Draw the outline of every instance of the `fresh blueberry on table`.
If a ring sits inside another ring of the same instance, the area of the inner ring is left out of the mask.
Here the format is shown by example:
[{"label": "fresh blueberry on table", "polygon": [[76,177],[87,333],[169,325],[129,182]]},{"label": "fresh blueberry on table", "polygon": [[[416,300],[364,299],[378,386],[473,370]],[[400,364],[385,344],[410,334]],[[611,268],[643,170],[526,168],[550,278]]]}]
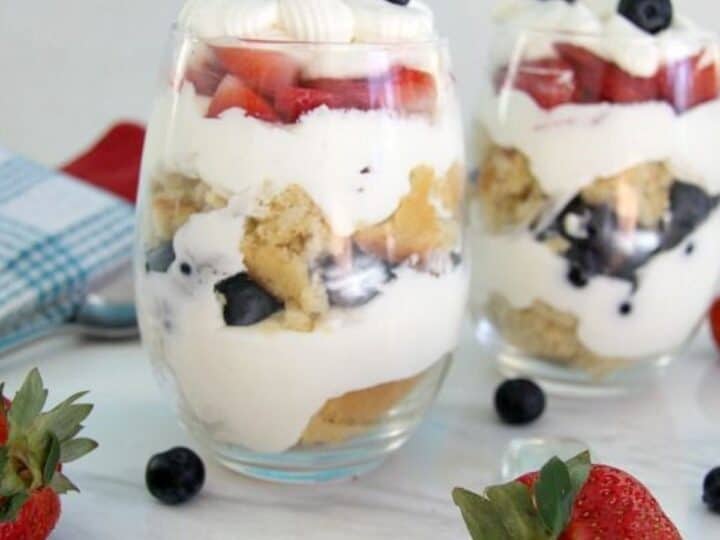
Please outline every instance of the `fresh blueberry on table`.
[{"label": "fresh blueberry on table", "polygon": [[205,467],[200,457],[189,448],[177,447],[162,453],[154,455],[148,463],[146,470],[146,485],[151,494],[163,503],[170,505],[176,505],[189,501],[201,491],[205,480]]},{"label": "fresh blueberry on table", "polygon": [[193,272],[192,266],[188,263],[184,262],[180,264],[180,270],[183,275],[190,276]]},{"label": "fresh blueberry on table", "polygon": [[544,392],[536,383],[527,379],[514,379],[503,382],[498,388],[495,395],[495,407],[499,416],[505,423],[513,425],[522,425],[531,423],[540,417],[544,411],[546,403]]},{"label": "fresh blueberry on table", "polygon": [[709,472],[704,479],[703,488],[703,501],[712,512],[716,513],[720,513],[720,467],[716,467]]},{"label": "fresh blueberry on table", "polygon": [[389,2],[396,5],[405,6],[409,4],[410,0],[386,0]]},{"label": "fresh blueberry on table", "polygon": [[264,289],[249,277],[247,273],[241,273],[215,284],[215,291],[224,298],[223,314],[226,324],[230,326],[250,326],[266,319],[284,307],[281,303]]},{"label": "fresh blueberry on table", "polygon": [[149,272],[165,273],[175,260],[176,256],[174,250],[172,242],[166,242],[150,250],[146,254],[146,271]]},{"label": "fresh blueberry on table", "polygon": [[618,6],[618,12],[634,24],[643,30],[651,34],[656,34],[670,27],[673,19],[673,8],[671,0],[621,0]]}]

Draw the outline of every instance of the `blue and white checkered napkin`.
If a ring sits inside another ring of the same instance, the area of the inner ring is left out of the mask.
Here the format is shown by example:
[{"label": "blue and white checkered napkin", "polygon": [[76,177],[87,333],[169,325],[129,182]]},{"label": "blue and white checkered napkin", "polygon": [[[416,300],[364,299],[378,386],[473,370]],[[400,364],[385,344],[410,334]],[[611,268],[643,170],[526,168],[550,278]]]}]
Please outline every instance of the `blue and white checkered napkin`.
[{"label": "blue and white checkered napkin", "polygon": [[101,281],[131,259],[134,222],[134,208],[110,194],[18,156],[0,148],[0,351],[66,321],[74,315],[90,284]]}]

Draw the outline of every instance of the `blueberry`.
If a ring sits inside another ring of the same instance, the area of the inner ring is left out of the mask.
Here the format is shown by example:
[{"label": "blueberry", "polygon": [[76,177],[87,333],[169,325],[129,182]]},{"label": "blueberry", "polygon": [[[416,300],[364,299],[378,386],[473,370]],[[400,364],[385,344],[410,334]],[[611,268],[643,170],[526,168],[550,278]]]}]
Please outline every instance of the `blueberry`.
[{"label": "blueberry", "polygon": [[354,250],[351,260],[343,263],[331,257],[321,263],[321,275],[328,294],[329,301],[332,306],[348,308],[359,307],[368,303],[380,294],[380,287],[395,277],[387,263],[358,250]]},{"label": "blueberry", "polygon": [[151,494],[163,503],[170,505],[177,505],[188,501],[198,494],[204,485],[205,477],[205,468],[201,459],[190,449],[179,447],[155,455],[149,460],[146,470],[146,485]]},{"label": "blueberry", "polygon": [[583,269],[577,266],[571,266],[567,276],[568,280],[572,283],[572,285],[578,288],[582,288],[588,285],[588,278]]},{"label": "blueberry", "polygon": [[720,513],[720,467],[716,467],[709,472],[704,479],[703,488],[703,501],[712,512],[716,513]]},{"label": "blueberry", "polygon": [[[629,281],[635,290],[638,282],[637,271],[653,257],[678,246],[701,224],[718,205],[720,197],[710,195],[699,186],[676,180],[671,185],[668,217],[655,227],[636,227],[631,236],[624,231],[615,209],[603,204],[595,205],[589,204],[580,196],[575,197],[558,215],[547,228],[536,234],[537,241],[544,242],[551,238],[559,237],[565,240],[569,247],[560,254],[568,261],[567,279],[577,288],[584,287],[594,276],[601,275]],[[694,250],[693,246],[686,249],[689,256]]]},{"label": "blueberry", "polygon": [[618,12],[634,24],[643,30],[651,34],[656,34],[670,27],[673,19],[673,8],[671,0],[621,0],[618,6]]},{"label": "blueberry", "polygon": [[545,408],[546,400],[543,390],[534,382],[526,379],[515,379],[503,382],[498,388],[495,394],[495,407],[498,414],[505,423],[513,425],[521,425],[531,423],[541,416]]},{"label": "blueberry", "polygon": [[223,314],[226,324],[230,326],[250,326],[265,320],[283,307],[282,303],[275,298],[255,282],[245,273],[241,273],[215,284],[215,289],[217,293],[224,297]]},{"label": "blueberry", "polygon": [[182,262],[180,266],[180,272],[185,275],[188,276],[192,274],[192,267],[189,263],[185,262]]},{"label": "blueberry", "polygon": [[632,312],[633,308],[632,304],[628,302],[625,302],[620,305],[619,311],[621,315],[626,316],[630,315]]},{"label": "blueberry", "polygon": [[405,6],[409,4],[410,0],[386,0],[389,2],[398,5]]},{"label": "blueberry", "polygon": [[672,249],[678,245],[701,224],[718,205],[718,197],[712,197],[699,186],[677,180],[671,185],[670,198],[670,221],[665,230],[662,247],[665,251]]},{"label": "blueberry", "polygon": [[172,242],[167,242],[156,247],[150,250],[146,253],[146,270],[149,272],[165,273],[175,260],[176,256],[174,250]]}]

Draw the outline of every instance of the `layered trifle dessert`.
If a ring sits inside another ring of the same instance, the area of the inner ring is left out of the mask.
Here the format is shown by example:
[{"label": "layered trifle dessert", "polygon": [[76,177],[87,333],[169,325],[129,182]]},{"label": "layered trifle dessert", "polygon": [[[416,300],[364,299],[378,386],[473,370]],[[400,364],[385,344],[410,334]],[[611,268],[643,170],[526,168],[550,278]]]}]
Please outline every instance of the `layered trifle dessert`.
[{"label": "layered trifle dessert", "polygon": [[506,370],[547,376],[541,366],[547,361],[573,372],[572,377],[607,376],[648,363],[658,363],[680,348],[695,331],[711,299],[720,268],[719,231],[720,162],[715,153],[720,128],[720,82],[716,37],[677,13],[669,0],[504,0],[495,11],[497,32],[484,88],[481,111],[483,160],[473,193],[472,233],[475,255],[472,301],[474,313],[488,321],[503,343],[499,356]]},{"label": "layered trifle dessert", "polygon": [[[352,447],[354,465],[373,459],[403,443],[435,395],[457,340],[470,277],[462,240],[464,165],[462,130],[445,47],[435,36],[432,13],[422,2],[374,0],[189,0],[180,14],[172,72],[155,105],[146,143],[137,277],[142,331],[154,361],[173,384],[184,422],[219,451],[227,464],[259,475],[258,468],[311,469],[304,458],[258,462],[253,456],[285,453],[311,456],[317,449],[336,448],[322,467],[344,466],[341,447]],[[374,445],[376,455],[363,455],[365,443]]]}]

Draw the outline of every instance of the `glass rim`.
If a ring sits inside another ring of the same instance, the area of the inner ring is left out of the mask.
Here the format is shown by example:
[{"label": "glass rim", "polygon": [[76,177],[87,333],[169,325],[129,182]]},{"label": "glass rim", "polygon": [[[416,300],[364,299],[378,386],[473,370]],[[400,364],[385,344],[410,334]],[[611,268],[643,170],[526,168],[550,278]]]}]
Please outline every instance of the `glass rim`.
[{"label": "glass rim", "polygon": [[[535,27],[527,25],[515,24],[508,22],[502,22],[494,21],[490,24],[494,32],[515,32],[546,37],[555,37],[571,39],[601,40],[615,42],[625,42],[629,43],[638,42],[644,43],[658,41],[658,36],[652,34],[634,35],[610,34],[602,31],[598,32],[569,29],[555,29]],[[712,30],[698,30],[692,39],[697,42],[708,43],[716,43],[720,44],[720,33]]]},{"label": "glass rim", "polygon": [[204,37],[176,22],[171,27],[171,34],[177,36],[183,36],[197,42],[221,44],[246,44],[251,46],[301,48],[344,48],[360,50],[364,49],[371,50],[392,50],[411,47],[449,47],[449,37],[437,36],[420,40],[410,40],[394,42],[351,42],[329,41],[312,41],[248,38],[232,36]]}]

